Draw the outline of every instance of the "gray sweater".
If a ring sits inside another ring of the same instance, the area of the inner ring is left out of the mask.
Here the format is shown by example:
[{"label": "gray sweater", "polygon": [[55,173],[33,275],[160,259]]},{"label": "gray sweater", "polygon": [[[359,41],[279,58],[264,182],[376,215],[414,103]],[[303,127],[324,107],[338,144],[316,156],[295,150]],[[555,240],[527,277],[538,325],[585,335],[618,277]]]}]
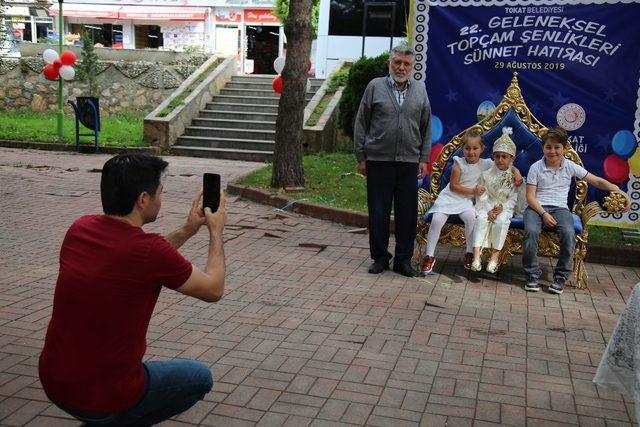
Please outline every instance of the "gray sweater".
[{"label": "gray sweater", "polygon": [[385,76],[371,80],[363,95],[356,118],[354,132],[354,147],[357,160],[390,161],[418,163],[419,162],[428,162],[431,144],[431,109],[424,83],[412,79],[407,88],[407,92],[403,103],[400,107]]}]

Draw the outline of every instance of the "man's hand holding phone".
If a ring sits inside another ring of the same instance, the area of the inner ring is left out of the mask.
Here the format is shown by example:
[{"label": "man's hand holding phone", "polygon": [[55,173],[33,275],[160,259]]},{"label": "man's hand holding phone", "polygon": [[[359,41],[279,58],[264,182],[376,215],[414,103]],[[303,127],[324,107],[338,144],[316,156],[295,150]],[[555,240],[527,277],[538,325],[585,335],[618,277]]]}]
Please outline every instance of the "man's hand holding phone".
[{"label": "man's hand holding phone", "polygon": [[204,207],[204,214],[206,223],[209,229],[211,234],[216,235],[222,235],[222,232],[227,219],[226,206],[226,202],[225,195],[223,190],[219,190],[219,194],[220,200],[218,209],[214,212],[212,212],[210,207]]}]

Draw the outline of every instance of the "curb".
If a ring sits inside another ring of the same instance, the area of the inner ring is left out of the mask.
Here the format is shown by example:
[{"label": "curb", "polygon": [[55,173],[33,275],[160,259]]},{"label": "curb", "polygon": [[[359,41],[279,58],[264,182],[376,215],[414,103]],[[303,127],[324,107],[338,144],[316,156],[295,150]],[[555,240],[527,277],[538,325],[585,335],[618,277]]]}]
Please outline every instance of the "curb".
[{"label": "curb", "polygon": [[[332,207],[312,202],[300,201],[290,205],[292,211],[298,213],[320,219],[331,221],[345,225],[364,228],[368,228],[368,217],[366,213]],[[588,249],[585,261],[592,263],[599,263],[622,266],[640,267],[640,246],[613,246],[594,244],[588,244]],[[291,203],[292,199],[283,195],[273,194],[266,190],[230,183],[227,186],[227,192],[255,202],[281,208]],[[391,229],[393,233],[394,224],[391,218]]]},{"label": "curb", "polygon": [[[345,225],[359,227],[363,228],[368,227],[368,214],[351,210],[337,208],[312,202],[301,201],[293,203],[290,207],[292,211],[298,213],[320,219],[331,221]],[[227,186],[227,192],[252,201],[281,208],[291,203],[291,199],[285,196],[271,194],[269,191],[252,187],[229,183]]]},{"label": "curb", "polygon": [[[8,148],[29,149],[34,149],[50,151],[71,151],[75,152],[76,148],[75,144],[49,143],[44,142],[20,141],[0,139],[0,147]],[[100,146],[98,154],[116,154],[124,152],[134,152],[159,155],[161,151],[159,147],[124,147]],[[87,154],[93,154],[93,145],[81,145],[81,154],[83,152],[82,147],[86,147],[89,149]]]}]

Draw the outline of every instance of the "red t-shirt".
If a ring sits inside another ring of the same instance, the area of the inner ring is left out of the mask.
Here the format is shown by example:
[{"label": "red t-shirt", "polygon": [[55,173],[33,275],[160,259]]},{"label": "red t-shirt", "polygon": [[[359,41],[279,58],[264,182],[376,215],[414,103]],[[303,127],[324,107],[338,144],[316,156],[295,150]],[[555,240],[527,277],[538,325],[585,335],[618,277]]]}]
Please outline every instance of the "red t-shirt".
[{"label": "red t-shirt", "polygon": [[45,391],[53,399],[64,406],[84,412],[109,414],[123,411],[131,407],[141,398],[145,388],[142,361],[146,348],[146,334],[151,316],[162,285],[175,289],[185,283],[192,271],[192,265],[186,260],[161,236],[145,232],[140,228],[103,215],[81,217],[68,230],[60,252],[60,269],[54,296],[53,310],[39,364],[39,375]]}]

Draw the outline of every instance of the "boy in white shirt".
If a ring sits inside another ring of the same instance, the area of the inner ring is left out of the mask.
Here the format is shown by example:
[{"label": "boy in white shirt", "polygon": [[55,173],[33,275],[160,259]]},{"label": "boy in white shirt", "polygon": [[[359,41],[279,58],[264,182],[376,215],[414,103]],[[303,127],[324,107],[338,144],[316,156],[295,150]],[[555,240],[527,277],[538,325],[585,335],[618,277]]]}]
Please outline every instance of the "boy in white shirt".
[{"label": "boy in white shirt", "polygon": [[[554,278],[548,292],[562,294],[564,285],[572,273],[575,242],[575,234],[572,214],[567,205],[567,200],[572,178],[584,179],[588,183],[602,190],[621,192],[620,188],[604,179],[591,174],[581,166],[564,157],[565,150],[569,149],[568,136],[564,129],[558,127],[549,129],[542,139],[543,158],[532,165],[527,176],[526,198],[528,206],[524,213],[523,266],[528,278],[524,290],[535,292],[541,290],[538,280],[542,273],[537,256],[539,236],[543,225],[550,228],[555,228],[559,235],[559,244],[560,250],[557,264],[554,270]],[[631,201],[627,201],[627,210]]]}]

